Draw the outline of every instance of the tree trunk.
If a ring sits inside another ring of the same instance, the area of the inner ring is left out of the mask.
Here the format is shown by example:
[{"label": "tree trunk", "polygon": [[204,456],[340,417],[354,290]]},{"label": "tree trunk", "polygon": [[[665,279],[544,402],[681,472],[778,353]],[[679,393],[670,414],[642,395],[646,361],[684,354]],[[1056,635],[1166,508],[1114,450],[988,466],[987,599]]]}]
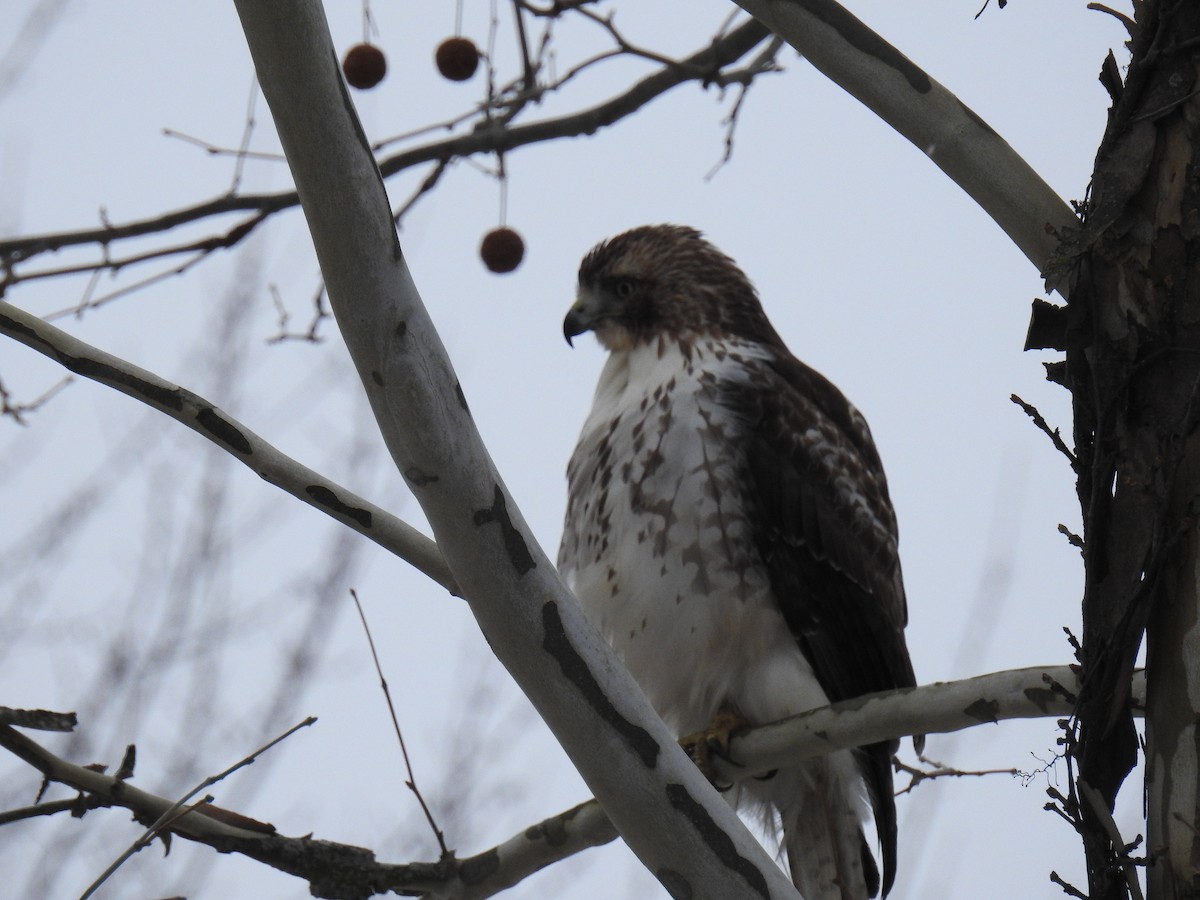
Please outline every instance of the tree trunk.
[{"label": "tree trunk", "polygon": [[[1200,631],[1197,627],[1197,587],[1200,583],[1200,541],[1193,526],[1200,503],[1200,259],[1200,173],[1196,167],[1200,136],[1200,4],[1193,0],[1137,3],[1132,38],[1133,59],[1123,85],[1111,56],[1100,78],[1115,98],[1097,160],[1083,230],[1066,238],[1063,258],[1072,271],[1068,317],[1066,382],[1074,397],[1079,497],[1083,508],[1086,552],[1078,742],[1071,748],[1081,784],[1095,788],[1111,813],[1117,792],[1135,762],[1137,747],[1128,686],[1144,630],[1148,645],[1147,784],[1149,887],[1152,898],[1200,897],[1200,818],[1198,814],[1196,717],[1200,704]],[[1128,897],[1129,853],[1113,839],[1110,821],[1081,788],[1076,812],[1087,858],[1090,900]]]}]

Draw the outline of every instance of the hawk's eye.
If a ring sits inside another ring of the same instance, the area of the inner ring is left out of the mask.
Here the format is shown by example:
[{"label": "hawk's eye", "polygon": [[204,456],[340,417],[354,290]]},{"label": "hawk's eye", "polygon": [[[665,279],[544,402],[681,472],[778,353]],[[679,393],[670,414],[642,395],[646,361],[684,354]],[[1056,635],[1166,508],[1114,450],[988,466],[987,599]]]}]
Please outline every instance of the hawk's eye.
[{"label": "hawk's eye", "polygon": [[618,298],[627,299],[634,295],[636,291],[636,284],[632,279],[626,278],[621,278],[616,281],[614,285],[614,292]]}]

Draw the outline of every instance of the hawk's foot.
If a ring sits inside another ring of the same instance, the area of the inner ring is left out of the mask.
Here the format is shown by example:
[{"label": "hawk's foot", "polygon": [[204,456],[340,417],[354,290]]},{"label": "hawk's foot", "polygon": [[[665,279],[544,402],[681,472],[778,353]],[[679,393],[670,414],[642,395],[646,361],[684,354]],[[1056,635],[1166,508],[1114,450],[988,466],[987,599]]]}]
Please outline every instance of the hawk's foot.
[{"label": "hawk's foot", "polygon": [[735,765],[740,765],[730,757],[730,745],[733,738],[750,728],[752,723],[734,707],[725,703],[719,710],[706,728],[680,738],[679,743],[704,775],[720,791],[727,791],[733,784],[718,783],[712,765],[713,756],[720,757]]}]

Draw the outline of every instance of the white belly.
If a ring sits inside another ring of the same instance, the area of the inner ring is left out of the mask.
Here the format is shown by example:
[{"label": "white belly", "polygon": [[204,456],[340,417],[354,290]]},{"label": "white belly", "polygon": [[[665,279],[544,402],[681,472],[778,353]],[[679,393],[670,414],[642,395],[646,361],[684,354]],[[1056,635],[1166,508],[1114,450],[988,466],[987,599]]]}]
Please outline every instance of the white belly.
[{"label": "white belly", "polygon": [[645,347],[612,355],[602,375],[594,405],[569,468],[570,496],[558,566],[591,620],[611,642],[660,715],[681,735],[705,727],[723,702],[731,702],[753,722],[769,721],[828,702],[774,603],[767,575],[755,548],[743,496],[738,422],[717,400],[717,384],[753,376],[753,348],[706,343],[686,357],[677,346]]}]

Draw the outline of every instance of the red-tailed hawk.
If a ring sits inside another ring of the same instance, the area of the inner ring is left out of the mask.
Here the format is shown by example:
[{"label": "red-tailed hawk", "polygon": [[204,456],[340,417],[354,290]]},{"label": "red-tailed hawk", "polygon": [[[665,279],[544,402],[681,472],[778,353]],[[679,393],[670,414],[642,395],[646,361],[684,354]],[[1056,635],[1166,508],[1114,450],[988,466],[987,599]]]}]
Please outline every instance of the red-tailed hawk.
[{"label": "red-tailed hawk", "polygon": [[[897,526],[882,467],[864,418],[828,380],[793,357],[765,316],[752,283],[732,261],[691,228],[664,225],[636,228],[598,245],[581,262],[577,300],[563,323],[567,340],[590,329],[610,353],[568,471],[569,496],[558,566],[589,617],[614,646],[658,713],[680,736],[703,730],[722,712],[761,724],[866,693],[916,684],[903,635],[907,612],[897,548]],[[862,831],[869,804],[882,850],[882,890],[886,896],[895,878],[897,837],[891,763],[895,741],[838,752],[742,785],[736,802],[780,826],[792,879],[806,900],[859,900],[879,893],[881,874]]]}]

